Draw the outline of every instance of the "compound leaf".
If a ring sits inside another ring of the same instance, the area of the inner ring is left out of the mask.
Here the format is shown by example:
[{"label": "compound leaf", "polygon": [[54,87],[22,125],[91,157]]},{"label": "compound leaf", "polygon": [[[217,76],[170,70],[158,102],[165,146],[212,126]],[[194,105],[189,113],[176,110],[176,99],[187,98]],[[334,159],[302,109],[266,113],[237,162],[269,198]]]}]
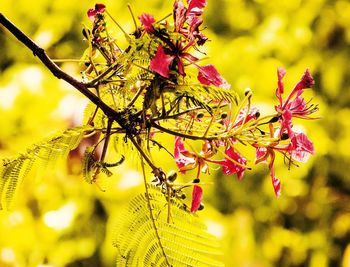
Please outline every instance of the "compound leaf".
[{"label": "compound leaf", "polygon": [[224,265],[217,260],[219,253],[218,240],[207,232],[205,227],[195,215],[189,212],[178,199],[170,199],[172,223],[168,223],[168,202],[161,190],[153,186],[149,186],[148,193],[138,195],[131,201],[127,210],[125,210],[123,215],[119,217],[114,242],[114,246],[118,248],[117,266],[222,266]]}]

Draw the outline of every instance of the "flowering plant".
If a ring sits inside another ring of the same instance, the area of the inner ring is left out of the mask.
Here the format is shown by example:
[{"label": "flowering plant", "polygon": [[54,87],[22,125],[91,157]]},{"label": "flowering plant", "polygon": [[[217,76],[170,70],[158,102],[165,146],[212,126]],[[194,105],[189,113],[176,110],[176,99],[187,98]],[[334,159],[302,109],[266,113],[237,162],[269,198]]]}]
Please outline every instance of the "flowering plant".
[{"label": "flowering plant", "polygon": [[[167,250],[163,243],[161,227],[169,227],[156,225],[157,217],[154,212],[156,205],[151,203],[160,197],[149,193],[151,183],[167,201],[168,211],[166,218],[168,224],[173,223],[172,210],[173,201],[182,201],[186,198],[183,189],[192,188],[191,207],[181,206],[186,212],[194,213],[203,208],[202,200],[203,196],[201,173],[208,173],[213,166],[219,166],[225,175],[235,175],[240,181],[254,164],[265,163],[269,168],[274,192],[277,196],[281,196],[281,181],[276,175],[274,166],[276,155],[282,155],[288,166],[307,161],[310,155],[315,153],[314,146],[305,133],[296,131],[293,127],[294,119],[312,119],[311,115],[318,110],[317,106],[304,99],[302,95],[305,90],[314,86],[314,80],[307,68],[300,80],[285,99],[283,81],[286,71],[282,68],[278,68],[277,73],[276,105],[272,114],[263,114],[252,102],[253,92],[247,89],[242,100],[231,88],[229,84],[212,64],[203,65],[200,60],[201,50],[209,38],[202,31],[203,21],[201,17],[207,4],[206,0],[175,0],[173,7],[172,21],[165,19],[158,20],[150,14],[141,14],[135,22],[135,30],[128,35],[110,14],[105,4],[97,4],[86,12],[92,25],[83,29],[83,33],[88,46],[81,60],[84,62],[83,78],[82,82],[76,80],[58,68],[38,46],[12,26],[6,27],[15,35],[26,44],[57,77],[64,79],[91,100],[86,110],[85,126],[65,133],[59,137],[50,139],[45,145],[35,147],[15,160],[4,162],[1,173],[3,181],[0,193],[1,201],[6,194],[6,201],[12,196],[18,182],[6,183],[17,176],[25,176],[28,172],[21,169],[31,167],[33,158],[43,158],[42,154],[49,155],[63,149],[73,150],[80,142],[82,138],[94,135],[94,143],[86,148],[83,158],[83,172],[85,180],[98,185],[101,171],[110,177],[112,168],[124,162],[124,155],[114,163],[106,162],[121,152],[111,141],[131,144],[138,151],[145,179],[147,207],[158,244],[167,265],[171,265],[167,255],[175,250]],[[165,149],[175,161],[178,170],[163,170],[152,158],[154,147]],[[125,48],[121,48],[109,29],[111,21],[123,32],[128,43]],[[177,173],[185,174],[191,171],[195,171],[191,179],[182,184],[176,182]],[[173,136],[175,144],[170,146],[162,143],[162,133]],[[152,181],[145,178],[144,162],[150,167],[153,174]],[[131,252],[119,245],[123,258]],[[246,152],[249,148],[255,152],[255,158],[249,158]],[[8,24],[5,18],[1,17],[2,24]],[[126,236],[122,234],[121,240],[125,240]],[[160,204],[159,213],[163,210]],[[138,217],[137,222],[143,221]]]},{"label": "flowering plant", "polygon": [[[200,173],[208,173],[212,165],[219,165],[225,175],[236,175],[238,179],[243,179],[245,171],[251,170],[252,164],[266,163],[270,171],[274,191],[277,197],[281,195],[281,181],[276,177],[274,166],[276,152],[284,156],[288,165],[304,162],[315,152],[313,144],[304,133],[294,131],[293,124],[294,118],[311,119],[310,115],[317,110],[317,106],[305,101],[302,94],[305,89],[313,87],[314,81],[308,68],[284,101],[283,97],[284,91],[283,78],[286,72],[283,68],[278,68],[277,75],[278,79],[276,93],[277,103],[274,114],[262,114],[252,103],[252,90],[246,90],[244,99],[239,100],[237,94],[230,90],[230,86],[213,65],[201,65],[197,54],[208,39],[200,28],[203,22],[201,16],[207,4],[206,0],[188,0],[186,4],[180,0],[176,0],[173,7],[173,21],[157,20],[150,14],[144,13],[138,17],[141,26],[135,24],[135,31],[130,35],[126,35],[130,45],[124,50],[120,50],[108,33],[105,20],[105,5],[97,4],[95,8],[88,11],[89,18],[93,14],[93,29],[87,39],[91,41],[89,55],[98,50],[102,55],[108,67],[99,68],[95,66],[92,56],[86,58],[90,63],[85,74],[87,80],[98,80],[99,90],[106,87],[106,79],[99,76],[108,76],[109,84],[108,90],[114,90],[115,95],[122,94],[126,104],[118,103],[118,107],[133,108],[134,124],[126,130],[136,137],[135,128],[139,128],[137,134],[147,134],[145,140],[155,142],[158,132],[165,132],[175,137],[174,158],[180,173],[184,174],[191,170],[197,170],[193,180],[188,186],[193,186],[192,213],[199,209],[198,203],[202,196]],[[168,187],[166,175],[159,168],[152,166],[157,186]],[[246,150],[250,145],[256,152],[256,159],[247,159],[243,150],[239,148],[244,143]],[[199,152],[189,144],[187,149],[184,141],[196,140],[202,143],[202,148]],[[95,68],[95,72],[90,72],[91,66]],[[135,79],[130,73],[138,75]],[[129,80],[136,80],[130,85]],[[117,78],[119,83],[115,86]],[[197,69],[197,75],[193,72]]]}]

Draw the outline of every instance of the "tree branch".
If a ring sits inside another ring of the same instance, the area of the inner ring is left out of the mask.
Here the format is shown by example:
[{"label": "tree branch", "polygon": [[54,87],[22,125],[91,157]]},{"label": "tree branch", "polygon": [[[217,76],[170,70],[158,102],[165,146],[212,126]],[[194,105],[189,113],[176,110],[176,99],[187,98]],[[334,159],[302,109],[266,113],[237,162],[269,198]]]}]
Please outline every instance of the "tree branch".
[{"label": "tree branch", "polygon": [[59,68],[50,58],[46,53],[44,49],[40,47],[1,13],[0,14],[0,23],[10,32],[22,43],[33,52],[34,56],[37,56],[40,60],[51,72],[54,76],[65,81],[74,87],[95,104],[109,117],[113,118],[117,117],[119,113],[106,104],[98,97],[94,93],[89,90],[89,85],[81,82],[77,80]]},{"label": "tree branch", "polygon": [[[18,28],[1,13],[0,14],[0,23],[22,43],[33,52],[34,56],[37,56],[40,60],[51,72],[54,76],[65,81],[71,85],[79,91],[103,111],[105,115],[109,118],[109,129],[106,131],[110,130],[110,126],[112,121],[116,121],[120,125],[122,129],[126,130],[126,135],[131,141],[142,156],[151,167],[156,176],[160,170],[155,166],[151,160],[143,151],[131,134],[127,130],[124,123],[123,118],[124,111],[118,112],[113,109],[108,105],[102,101],[99,97],[89,90],[89,88],[95,87],[87,83],[80,82],[73,77],[66,73],[56,65],[50,57],[46,53],[44,49],[40,47],[24,33]],[[108,143],[108,140],[104,141]]]}]

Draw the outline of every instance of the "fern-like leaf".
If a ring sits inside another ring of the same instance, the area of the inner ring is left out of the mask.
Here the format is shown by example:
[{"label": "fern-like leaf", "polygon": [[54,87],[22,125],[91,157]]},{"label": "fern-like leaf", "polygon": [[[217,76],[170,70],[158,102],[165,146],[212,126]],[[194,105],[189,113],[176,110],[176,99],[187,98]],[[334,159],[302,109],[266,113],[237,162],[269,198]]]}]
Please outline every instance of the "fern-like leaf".
[{"label": "fern-like leaf", "polygon": [[84,155],[82,161],[82,172],[84,179],[86,182],[91,184],[93,180],[93,167],[95,166],[94,151],[94,147],[87,147],[84,153]]},{"label": "fern-like leaf", "polygon": [[25,152],[27,153],[20,154],[17,158],[11,159],[3,159],[0,168],[0,210],[5,208],[9,209],[12,201],[18,190],[20,184],[35,166],[39,167],[42,169],[49,165],[53,165],[60,159],[67,157],[69,152],[70,151],[76,148],[81,141],[85,133],[92,130],[92,126],[83,126],[85,127],[80,127],[69,129],[59,134],[53,136],[44,141],[34,145]]},{"label": "fern-like leaf", "polygon": [[197,217],[186,210],[181,202],[175,199],[171,200],[171,209],[172,223],[168,223],[168,203],[166,198],[162,192],[156,187],[150,186],[147,193],[141,194],[133,199],[130,203],[128,208],[120,218],[116,230],[114,244],[118,249],[117,266],[206,266],[224,266],[220,262],[215,259],[220,253],[218,251],[219,247],[217,239],[206,232],[205,226],[201,223]]},{"label": "fern-like leaf", "polygon": [[214,87],[214,86],[192,85],[180,85],[178,86],[177,87],[177,93],[181,95],[182,94],[184,94],[188,96],[192,96],[193,98],[198,100],[198,102],[201,102],[211,100],[222,100],[226,101],[230,103],[234,103],[238,104],[239,100],[239,96],[238,95],[234,90],[230,90],[222,88]]}]

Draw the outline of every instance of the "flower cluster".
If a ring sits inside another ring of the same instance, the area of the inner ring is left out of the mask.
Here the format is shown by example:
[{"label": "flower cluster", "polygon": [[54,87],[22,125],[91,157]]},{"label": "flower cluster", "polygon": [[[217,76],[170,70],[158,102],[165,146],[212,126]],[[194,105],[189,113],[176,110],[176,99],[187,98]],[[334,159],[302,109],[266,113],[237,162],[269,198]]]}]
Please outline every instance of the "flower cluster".
[{"label": "flower cluster", "polygon": [[204,21],[200,18],[207,4],[206,0],[188,0],[188,5],[186,8],[182,0],[178,0],[174,2],[173,12],[174,24],[170,35],[169,32],[165,34],[160,25],[158,25],[152,15],[144,13],[139,18],[147,34],[154,36],[159,42],[157,50],[151,61],[150,69],[162,76],[168,79],[171,72],[176,72],[183,76],[187,75],[184,68],[186,64],[195,66],[198,70],[198,81],[205,85],[212,85],[228,89],[229,85],[212,64],[201,66],[197,65],[198,58],[194,56],[189,52],[191,48],[204,45],[208,38],[203,34],[199,28]]},{"label": "flower cluster", "polygon": [[[307,105],[302,95],[304,89],[310,88],[314,85],[314,81],[307,69],[301,79],[292,90],[285,100],[283,100],[284,86],[282,80],[286,72],[283,68],[278,68],[278,85],[276,93],[279,103],[275,108],[277,112],[268,123],[269,133],[268,138],[263,138],[250,144],[256,149],[256,155],[255,164],[262,163],[266,163],[270,169],[270,173],[274,190],[277,197],[281,195],[281,181],[276,177],[274,165],[275,159],[275,152],[279,152],[292,163],[294,161],[303,163],[307,161],[310,155],[315,153],[313,144],[304,133],[294,131],[292,122],[294,118],[313,119],[309,116],[317,110],[317,106]],[[245,170],[251,169],[247,165],[247,159],[240,153],[235,150],[236,143],[241,140],[232,137],[228,138],[224,141],[204,141],[202,149],[199,153],[187,150],[181,138],[175,136],[175,145],[174,156],[180,172],[184,173],[189,170],[197,169],[196,179],[199,180],[199,176],[201,172],[206,173],[210,172],[208,163],[221,164],[222,172],[227,175],[231,175],[235,174],[240,181],[243,178]],[[253,131],[252,125],[261,125],[265,123],[259,123],[260,113],[257,108],[244,106],[240,111],[234,122],[226,118],[223,122],[226,132],[241,129],[247,126]],[[197,188],[196,199],[193,199],[193,203],[197,203],[202,197],[200,192]],[[221,146],[224,152],[220,155],[223,159],[211,159],[219,154]]]},{"label": "flower cluster", "polygon": [[[313,87],[315,82],[307,68],[301,79],[285,98],[283,81],[286,71],[282,68],[278,68],[277,75],[278,80],[276,91],[277,103],[274,114],[262,114],[252,103],[252,90],[247,90],[243,100],[239,100],[236,93],[228,89],[231,87],[212,64],[200,65],[197,53],[209,38],[202,32],[202,14],[207,4],[207,0],[175,0],[173,7],[173,21],[157,20],[151,14],[143,13],[138,18],[142,26],[136,25],[135,32],[129,35],[125,34],[130,45],[124,50],[119,47],[107,29],[104,13],[109,14],[103,4],[97,4],[86,13],[93,23],[92,31],[84,31],[91,44],[85,60],[89,63],[85,72],[87,78],[97,89],[102,101],[113,104],[121,117],[116,121],[128,139],[136,138],[141,148],[143,143],[147,143],[148,153],[140,153],[151,167],[155,176],[155,182],[170,195],[183,198],[182,188],[192,186],[192,212],[196,212],[201,206],[203,191],[201,185],[200,173],[209,173],[211,167],[220,168],[225,175],[236,175],[239,180],[243,179],[245,172],[251,169],[252,164],[266,163],[269,169],[276,197],[281,195],[281,183],[275,173],[275,159],[277,154],[283,155],[289,165],[307,161],[310,155],[315,153],[314,146],[305,133],[294,131],[293,126],[294,118],[311,119],[310,115],[317,111],[317,107],[304,99],[302,95],[305,89]],[[175,186],[174,182],[175,176],[168,177],[146,156],[151,154],[149,143],[151,141],[162,148],[161,141],[156,140],[158,131],[176,136],[173,155],[179,172],[184,174],[192,170],[197,171],[192,180],[184,186]],[[256,153],[255,159],[249,159],[244,151],[250,147]],[[105,120],[98,124],[95,111],[89,121],[102,126],[107,124]],[[99,59],[105,60],[106,64],[93,64],[97,53],[103,56]],[[202,143],[199,151],[192,147],[191,139]],[[194,80],[191,74],[193,70],[198,72]]]}]

